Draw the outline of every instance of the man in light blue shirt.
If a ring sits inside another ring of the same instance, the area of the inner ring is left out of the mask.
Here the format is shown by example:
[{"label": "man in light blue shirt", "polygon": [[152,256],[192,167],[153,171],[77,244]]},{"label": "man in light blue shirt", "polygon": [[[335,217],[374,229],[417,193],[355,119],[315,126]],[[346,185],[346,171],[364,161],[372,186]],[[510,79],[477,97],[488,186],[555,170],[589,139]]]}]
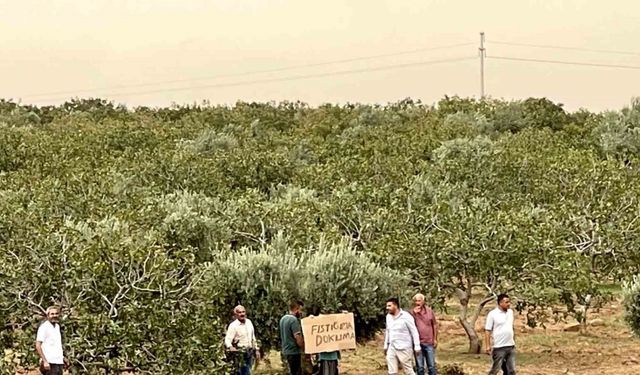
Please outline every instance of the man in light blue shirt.
[{"label": "man in light blue shirt", "polygon": [[411,375],[415,375],[413,365],[414,353],[417,354],[421,351],[419,336],[414,319],[409,313],[400,309],[398,298],[391,298],[387,300],[386,308],[388,313],[386,317],[386,324],[384,346],[389,375],[394,375],[398,373],[398,362],[402,366],[405,374]]}]

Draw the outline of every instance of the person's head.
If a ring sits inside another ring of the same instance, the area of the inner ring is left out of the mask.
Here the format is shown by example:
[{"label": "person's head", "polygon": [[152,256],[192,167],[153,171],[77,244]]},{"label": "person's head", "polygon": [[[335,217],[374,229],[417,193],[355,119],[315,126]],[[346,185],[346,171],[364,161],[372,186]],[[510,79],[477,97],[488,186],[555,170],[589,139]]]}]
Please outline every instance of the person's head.
[{"label": "person's head", "polygon": [[245,322],[246,320],[246,309],[241,305],[239,305],[234,308],[234,313],[237,320],[241,322]]},{"label": "person's head", "polygon": [[51,306],[47,308],[46,313],[46,317],[48,321],[54,324],[59,322],[60,310],[60,308],[56,306]]},{"label": "person's head", "polygon": [[392,315],[396,315],[400,309],[399,299],[395,297],[391,297],[393,298],[389,298],[386,302],[386,309],[388,313]]},{"label": "person's head", "polygon": [[425,306],[425,297],[423,294],[419,293],[417,293],[413,298],[413,302],[415,306],[421,308],[424,306]]},{"label": "person's head", "polygon": [[303,302],[298,300],[292,300],[289,305],[289,310],[291,314],[299,318],[302,316],[302,310],[304,306]]},{"label": "person's head", "polygon": [[500,294],[499,296],[498,294],[497,301],[498,305],[501,310],[506,311],[510,308],[510,299],[508,295],[506,294]]}]

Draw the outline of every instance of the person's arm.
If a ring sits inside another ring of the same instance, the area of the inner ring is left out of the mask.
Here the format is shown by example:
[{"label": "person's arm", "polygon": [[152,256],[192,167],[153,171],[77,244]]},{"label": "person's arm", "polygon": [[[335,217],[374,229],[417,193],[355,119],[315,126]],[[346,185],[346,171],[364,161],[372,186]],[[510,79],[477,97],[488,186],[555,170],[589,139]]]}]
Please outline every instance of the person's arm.
[{"label": "person's arm", "polygon": [[494,323],[493,321],[493,317],[491,313],[489,313],[487,317],[487,320],[485,324],[485,350],[487,354],[490,354],[492,349],[491,346],[491,336],[493,328]]},{"label": "person's arm", "polygon": [[228,327],[227,332],[225,336],[224,343],[226,349],[230,350],[234,349],[232,344],[236,334],[235,326],[234,326],[232,322]]},{"label": "person's arm", "polygon": [[293,323],[291,327],[292,332],[295,340],[298,347],[304,350],[304,339],[303,339],[301,326],[299,321],[296,319]]},{"label": "person's arm", "polygon": [[42,347],[42,341],[36,341],[35,345],[37,354],[42,362],[43,366],[45,370],[49,370],[50,369],[50,365],[46,359],[43,352]]},{"label": "person's arm", "polygon": [[384,344],[383,349],[384,347],[385,354],[388,349],[389,345],[389,339],[390,341],[389,334],[389,320],[387,315],[386,320],[384,336]]},{"label": "person's arm", "polygon": [[513,313],[513,310],[509,310],[511,311],[512,319],[512,324],[513,338],[515,344],[516,335],[515,322],[515,317]]},{"label": "person's arm", "polygon": [[419,353],[421,350],[419,335],[414,319],[409,314],[409,318],[406,318],[406,322],[409,329],[410,335],[411,333],[414,349],[415,352]]},{"label": "person's arm", "polygon": [[485,352],[488,354],[490,354],[492,349],[491,346],[491,331],[485,330]]},{"label": "person's arm", "polygon": [[43,325],[42,325],[38,328],[37,335],[35,345],[36,351],[42,363],[45,370],[49,370],[50,366],[44,355],[42,348],[42,344],[44,341],[46,337],[46,333],[45,329]]},{"label": "person's arm", "polygon": [[297,332],[293,334],[297,345],[302,349],[304,349],[304,340],[302,335],[301,332]]}]

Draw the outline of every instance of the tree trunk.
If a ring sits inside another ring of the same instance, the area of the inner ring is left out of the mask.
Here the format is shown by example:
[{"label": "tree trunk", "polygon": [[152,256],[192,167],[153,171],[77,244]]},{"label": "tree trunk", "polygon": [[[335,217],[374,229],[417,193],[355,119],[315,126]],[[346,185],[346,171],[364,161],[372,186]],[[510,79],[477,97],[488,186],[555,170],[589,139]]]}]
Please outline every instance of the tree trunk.
[{"label": "tree trunk", "polygon": [[472,314],[470,321],[468,319],[470,294],[471,287],[469,284],[467,290],[459,289],[456,290],[461,306],[459,321],[463,327],[469,341],[469,354],[481,354],[482,342],[475,328],[475,324],[477,320],[478,314]]},{"label": "tree trunk", "polygon": [[479,337],[476,331],[474,326],[465,320],[460,319],[460,323],[461,323],[467,335],[469,342],[469,354],[480,354],[482,349],[482,342]]},{"label": "tree trunk", "polygon": [[482,350],[482,339],[475,327],[480,314],[481,314],[483,307],[494,298],[492,295],[484,298],[469,315],[469,304],[472,293],[473,287],[471,280],[467,280],[465,288],[456,288],[455,292],[460,302],[461,308],[459,318],[459,320],[464,329],[469,341],[469,354],[480,354]]}]

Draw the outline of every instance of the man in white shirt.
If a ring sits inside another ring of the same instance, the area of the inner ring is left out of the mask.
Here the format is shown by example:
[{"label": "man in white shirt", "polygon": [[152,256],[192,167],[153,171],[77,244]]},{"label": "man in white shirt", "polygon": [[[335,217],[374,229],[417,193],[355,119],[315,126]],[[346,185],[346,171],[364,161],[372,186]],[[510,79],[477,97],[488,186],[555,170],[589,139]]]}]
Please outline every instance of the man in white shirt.
[{"label": "man in white shirt", "polygon": [[226,349],[230,352],[236,354],[239,360],[237,364],[236,374],[240,375],[250,375],[253,364],[254,356],[259,359],[259,354],[254,327],[251,321],[246,318],[246,310],[243,306],[239,305],[234,308],[236,318],[228,327],[224,342]]},{"label": "man in white shirt", "polygon": [[510,300],[508,295],[504,294],[500,294],[497,298],[498,306],[488,314],[485,326],[485,342],[486,352],[492,356],[492,366],[487,375],[496,375],[501,368],[504,375],[516,375],[515,356],[516,358],[514,334],[514,316],[513,312],[510,308]]},{"label": "man in white shirt", "polygon": [[411,375],[415,375],[413,364],[414,355],[419,354],[421,350],[419,336],[414,319],[409,313],[400,309],[398,298],[390,298],[387,302],[386,306],[387,310],[385,335],[384,348],[389,374],[394,375],[398,373],[398,362],[403,368],[405,374]]},{"label": "man in white shirt", "polygon": [[62,375],[64,368],[69,366],[68,360],[64,357],[60,327],[59,322],[60,308],[53,306],[46,310],[46,319],[38,328],[35,346],[38,355],[40,359],[40,366],[41,372],[45,375]]}]

